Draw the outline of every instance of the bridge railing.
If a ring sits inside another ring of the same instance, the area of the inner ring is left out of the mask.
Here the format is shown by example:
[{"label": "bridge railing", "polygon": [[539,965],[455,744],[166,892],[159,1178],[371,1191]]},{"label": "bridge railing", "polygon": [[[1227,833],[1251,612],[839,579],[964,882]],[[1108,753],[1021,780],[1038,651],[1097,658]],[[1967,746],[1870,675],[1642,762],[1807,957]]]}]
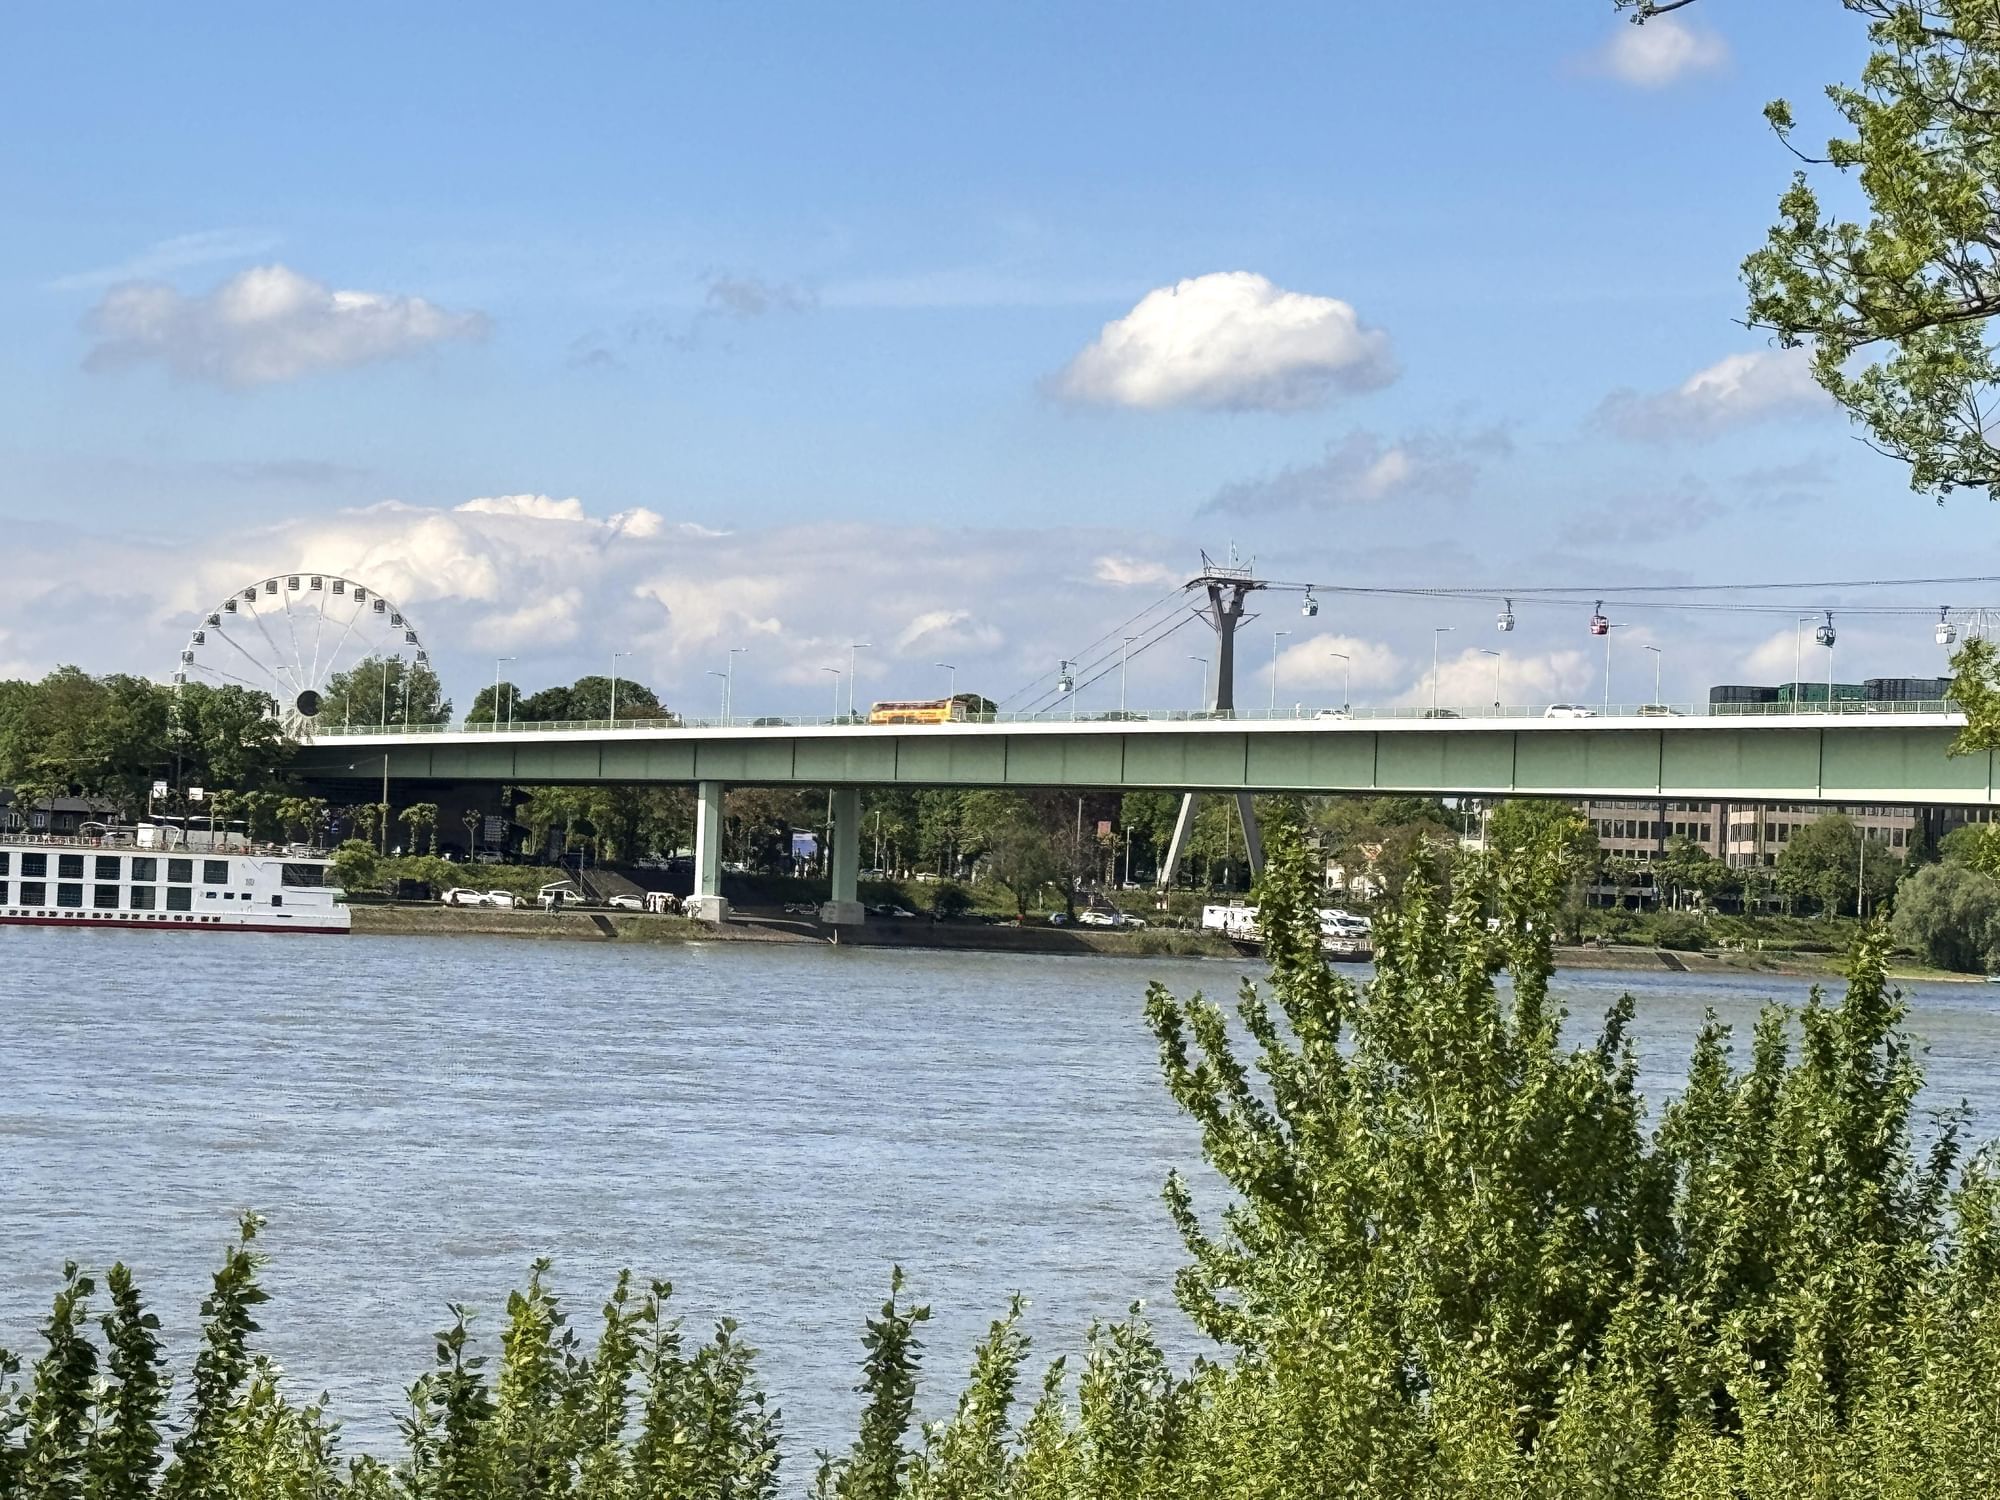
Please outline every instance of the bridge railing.
[{"label": "bridge railing", "polygon": [[[1666,720],[1692,718],[1770,718],[1939,714],[1958,711],[1950,700],[1910,701],[1839,701],[1798,703],[1498,705],[1430,707],[1405,705],[1338,708],[1302,705],[1217,712],[1180,709],[1087,711],[1067,709],[968,715],[966,723],[1040,725],[1055,723],[1162,722],[1317,722],[1508,719],[1559,722],[1598,719]],[[568,733],[615,730],[651,732],[727,729],[806,729],[869,725],[867,715],[797,716],[672,717],[652,719],[590,720],[316,726],[310,738],[411,736],[449,732],[472,734]],[[903,724],[887,726],[918,734],[933,726]]]}]

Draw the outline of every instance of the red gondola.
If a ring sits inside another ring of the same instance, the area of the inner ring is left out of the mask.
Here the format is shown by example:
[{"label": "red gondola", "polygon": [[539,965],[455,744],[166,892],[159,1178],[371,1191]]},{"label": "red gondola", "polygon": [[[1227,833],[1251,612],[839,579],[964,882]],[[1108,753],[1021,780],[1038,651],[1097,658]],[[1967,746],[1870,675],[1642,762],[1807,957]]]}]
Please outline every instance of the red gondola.
[{"label": "red gondola", "polygon": [[1589,624],[1590,633],[1594,636],[1608,636],[1611,624],[1602,611],[1602,600],[1596,602]]}]

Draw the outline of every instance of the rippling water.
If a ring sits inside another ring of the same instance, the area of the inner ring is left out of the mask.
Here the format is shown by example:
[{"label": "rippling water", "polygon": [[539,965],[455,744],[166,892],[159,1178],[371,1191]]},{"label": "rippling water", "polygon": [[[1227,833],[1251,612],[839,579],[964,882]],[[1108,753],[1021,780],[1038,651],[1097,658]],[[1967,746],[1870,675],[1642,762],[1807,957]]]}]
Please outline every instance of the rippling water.
[{"label": "rippling water", "polygon": [[[1197,1160],[1193,1134],[1162,1095],[1140,1009],[1145,980],[1228,991],[1242,965],[1222,962],[976,955],[748,944],[645,948],[490,939],[215,937],[4,929],[0,947],[0,1345],[28,1348],[64,1260],[131,1262],[170,1329],[185,1337],[235,1211],[252,1206],[270,1218],[266,1345],[305,1389],[328,1389],[356,1447],[387,1445],[401,1387],[426,1366],[447,1299],[472,1302],[492,1335],[505,1293],[546,1253],[585,1333],[618,1266],[672,1279],[691,1327],[730,1312],[756,1343],[794,1455],[848,1439],[860,1326],[899,1261],[937,1313],[927,1333],[934,1407],[957,1385],[973,1342],[1016,1287],[1033,1299],[1032,1327],[1044,1355],[1075,1347],[1082,1327],[1145,1298],[1177,1353],[1196,1346],[1169,1306],[1179,1253],[1157,1197],[1167,1167]],[[1581,1021],[1634,990],[1645,1087],[1656,1095],[1676,1088],[1704,1006],[1742,1023],[1765,998],[1803,999],[1803,981],[1650,974],[1564,974],[1558,989]],[[1971,1102],[1976,1136],[2000,1136],[2000,987],[1916,986],[1916,1029],[1931,1042],[1931,1103]]]}]

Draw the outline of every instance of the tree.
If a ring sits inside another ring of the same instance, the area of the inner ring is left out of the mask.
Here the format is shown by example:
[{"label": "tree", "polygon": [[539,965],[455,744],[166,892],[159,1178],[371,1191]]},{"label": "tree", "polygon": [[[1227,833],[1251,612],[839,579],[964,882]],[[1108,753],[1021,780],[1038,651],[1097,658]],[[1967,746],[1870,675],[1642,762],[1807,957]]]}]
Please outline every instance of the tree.
[{"label": "tree", "polygon": [[1824,916],[1835,916],[1845,907],[1852,909],[1860,897],[1876,904],[1894,890],[1902,860],[1883,841],[1867,839],[1864,857],[1863,837],[1851,818],[1841,812],[1830,812],[1795,830],[1778,858],[1777,888],[1789,898],[1813,902]]},{"label": "tree", "polygon": [[381,884],[381,860],[373,846],[359,840],[344,841],[334,852],[333,865],[336,882],[345,890],[373,890]]},{"label": "tree", "polygon": [[[612,679],[605,675],[587,675],[566,686],[549,687],[520,700],[515,709],[515,722],[572,722],[605,721],[612,718]],[[669,720],[673,718],[652,690],[640,681],[619,678],[616,684],[616,717],[618,721]]]},{"label": "tree", "polygon": [[497,695],[495,686],[481,687],[464,717],[465,724],[505,723],[517,721],[526,722],[520,712],[521,696],[516,684],[503,680],[498,684]]},{"label": "tree", "polygon": [[[410,853],[426,852],[433,856],[437,856],[437,823],[440,809],[436,803],[420,802],[408,806],[398,815],[410,830]],[[430,834],[428,851],[418,848],[426,832]]]},{"label": "tree", "polygon": [[169,773],[169,691],[144,679],[123,674],[94,677],[73,666],[63,666],[34,683],[11,683],[0,697],[0,778],[28,802],[66,794],[104,797],[133,812],[143,807],[151,782]]},{"label": "tree", "polygon": [[1892,927],[1897,939],[1914,950],[1935,967],[1962,972],[1982,972],[2000,959],[2000,878],[1956,864],[1946,863],[1923,866],[1904,880],[1898,888]]},{"label": "tree", "polygon": [[1655,865],[1656,876],[1675,892],[1677,905],[1681,896],[1693,894],[1700,903],[1739,893],[1743,885],[1741,875],[1697,844],[1685,838],[1677,838],[1670,844],[1665,858]]},{"label": "tree", "polygon": [[369,657],[327,679],[319,722],[330,726],[394,724],[437,724],[450,722],[452,702],[442,695],[440,680],[429,667],[404,662],[400,657]]},{"label": "tree", "polygon": [[982,790],[965,796],[965,819],[968,844],[975,849],[981,871],[1013,896],[1018,918],[1025,919],[1029,906],[1051,885],[1059,885],[1068,863],[1066,844],[1062,855],[1034,805],[1020,793]]},{"label": "tree", "polygon": [[1940,846],[1942,857],[1948,862],[1956,863],[1988,875],[2000,875],[2000,825],[1968,823],[1954,829],[1946,835]]},{"label": "tree", "polygon": [[231,684],[220,687],[191,682],[174,689],[171,706],[169,742],[182,782],[207,786],[253,791],[281,777],[297,745],[285,738],[277,720],[275,701],[268,695]]}]

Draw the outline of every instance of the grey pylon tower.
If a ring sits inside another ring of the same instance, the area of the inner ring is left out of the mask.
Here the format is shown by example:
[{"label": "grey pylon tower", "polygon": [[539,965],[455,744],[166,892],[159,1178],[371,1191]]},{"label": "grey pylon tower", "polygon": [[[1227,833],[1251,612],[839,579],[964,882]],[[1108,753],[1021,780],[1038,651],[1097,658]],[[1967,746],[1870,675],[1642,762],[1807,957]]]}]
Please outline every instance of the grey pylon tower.
[{"label": "grey pylon tower", "polygon": [[[1265,582],[1254,577],[1252,567],[1238,563],[1232,546],[1229,563],[1220,565],[1202,553],[1203,571],[1185,586],[1188,593],[1204,592],[1207,602],[1195,606],[1196,613],[1210,625],[1216,636],[1215,672],[1207,709],[1213,715],[1233,714],[1235,632],[1247,617],[1243,610],[1248,595],[1265,587]],[[1185,792],[1158,880],[1161,889],[1170,884],[1191,831],[1199,795]],[[1263,851],[1251,793],[1235,794],[1249,865],[1254,879],[1262,873]]]}]

